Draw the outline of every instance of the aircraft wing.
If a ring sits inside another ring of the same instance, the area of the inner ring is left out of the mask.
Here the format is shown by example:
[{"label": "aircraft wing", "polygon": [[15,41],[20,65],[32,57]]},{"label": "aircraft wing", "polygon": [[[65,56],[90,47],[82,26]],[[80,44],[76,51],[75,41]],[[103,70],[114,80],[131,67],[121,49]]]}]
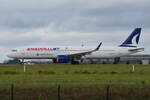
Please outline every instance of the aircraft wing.
[{"label": "aircraft wing", "polygon": [[93,52],[98,51],[102,44],[102,41],[94,50],[83,52],[77,53],[69,54],[66,56],[75,57],[80,57],[84,56],[88,54],[91,54]]}]

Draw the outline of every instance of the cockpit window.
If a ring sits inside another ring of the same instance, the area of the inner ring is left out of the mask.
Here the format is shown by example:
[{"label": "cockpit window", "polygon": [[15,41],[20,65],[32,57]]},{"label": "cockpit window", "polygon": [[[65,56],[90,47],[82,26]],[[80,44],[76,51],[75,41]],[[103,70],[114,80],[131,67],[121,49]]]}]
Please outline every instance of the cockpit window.
[{"label": "cockpit window", "polygon": [[17,52],[17,50],[15,49],[13,49],[12,52]]}]

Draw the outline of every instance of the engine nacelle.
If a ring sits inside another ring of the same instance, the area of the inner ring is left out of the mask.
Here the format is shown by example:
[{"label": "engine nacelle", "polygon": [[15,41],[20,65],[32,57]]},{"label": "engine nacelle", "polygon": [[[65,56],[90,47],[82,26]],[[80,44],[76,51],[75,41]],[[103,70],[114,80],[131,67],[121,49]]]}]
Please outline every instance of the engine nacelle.
[{"label": "engine nacelle", "polygon": [[70,57],[65,55],[58,55],[57,58],[57,62],[60,63],[69,63],[70,61]]}]

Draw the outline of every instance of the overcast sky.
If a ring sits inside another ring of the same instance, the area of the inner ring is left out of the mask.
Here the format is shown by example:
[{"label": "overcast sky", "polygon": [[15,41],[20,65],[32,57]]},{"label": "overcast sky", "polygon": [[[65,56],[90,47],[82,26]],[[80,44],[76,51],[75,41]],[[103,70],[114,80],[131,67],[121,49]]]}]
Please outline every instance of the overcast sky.
[{"label": "overcast sky", "polygon": [[150,36],[150,1],[148,0],[0,0],[0,44],[1,56],[0,60],[8,59],[5,56],[6,51],[11,48],[40,45],[40,46],[49,45],[49,46],[54,45],[82,45],[80,44],[91,45],[97,44],[102,40],[104,44],[111,43],[117,45],[121,44],[133,30],[134,28],[138,27],[142,27],[142,35],[140,39],[140,45],[147,49],[143,53],[149,54],[150,52],[149,42]]}]

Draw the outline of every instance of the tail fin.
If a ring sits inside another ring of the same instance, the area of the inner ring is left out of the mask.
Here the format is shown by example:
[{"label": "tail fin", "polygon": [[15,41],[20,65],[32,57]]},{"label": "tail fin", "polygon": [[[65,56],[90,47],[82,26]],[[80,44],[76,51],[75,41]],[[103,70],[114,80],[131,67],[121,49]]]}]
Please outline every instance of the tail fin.
[{"label": "tail fin", "polygon": [[141,28],[137,28],[130,34],[132,35],[128,35],[130,36],[119,46],[124,47],[137,47],[137,46],[139,42],[140,35],[141,31]]}]

